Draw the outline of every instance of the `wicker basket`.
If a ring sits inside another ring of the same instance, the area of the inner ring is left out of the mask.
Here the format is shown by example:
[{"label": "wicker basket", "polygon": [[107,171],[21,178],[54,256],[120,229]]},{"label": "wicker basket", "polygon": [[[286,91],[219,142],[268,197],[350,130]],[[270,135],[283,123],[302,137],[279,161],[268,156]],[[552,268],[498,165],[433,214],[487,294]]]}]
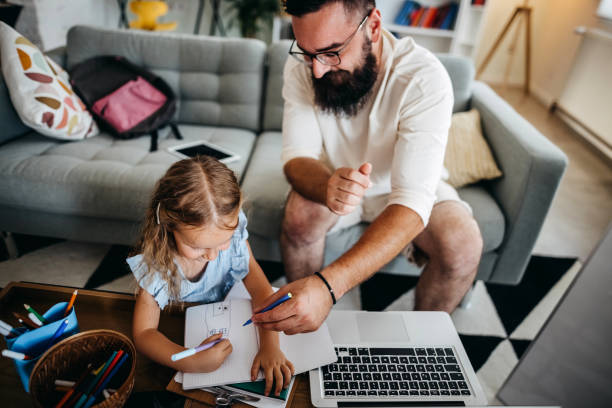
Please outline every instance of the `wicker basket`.
[{"label": "wicker basket", "polygon": [[133,389],[136,363],[135,359],[136,353],[135,347],[130,339],[121,333],[110,330],[93,330],[80,333],[67,338],[56,344],[43,354],[33,369],[30,378],[30,394],[36,407],[53,406],[61,399],[64,393],[56,391],[54,383],[55,379],[77,380],[91,362],[92,367],[98,367],[106,361],[113,351],[122,350],[130,355],[110,382],[118,390],[108,398],[93,406],[101,408],[120,407],[124,405]]}]

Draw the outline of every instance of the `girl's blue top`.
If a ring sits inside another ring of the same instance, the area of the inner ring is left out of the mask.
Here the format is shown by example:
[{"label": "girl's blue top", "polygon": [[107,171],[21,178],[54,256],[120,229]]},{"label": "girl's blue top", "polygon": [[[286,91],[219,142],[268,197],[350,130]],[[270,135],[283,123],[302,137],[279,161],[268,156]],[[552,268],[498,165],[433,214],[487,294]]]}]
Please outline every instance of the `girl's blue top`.
[{"label": "girl's blue top", "polygon": [[[239,218],[239,223],[231,239],[231,243],[228,249],[220,251],[216,259],[208,262],[206,269],[198,281],[193,282],[185,278],[180,263],[174,260],[181,277],[180,299],[177,301],[208,303],[222,301],[236,282],[243,279],[248,274],[249,254],[247,243],[248,233],[246,228],[247,222],[245,214],[240,209]],[[143,258],[141,254],[126,259],[139,285],[154,297],[162,311],[170,301],[167,283],[162,279],[160,270],[149,274],[147,265],[143,262]]]}]

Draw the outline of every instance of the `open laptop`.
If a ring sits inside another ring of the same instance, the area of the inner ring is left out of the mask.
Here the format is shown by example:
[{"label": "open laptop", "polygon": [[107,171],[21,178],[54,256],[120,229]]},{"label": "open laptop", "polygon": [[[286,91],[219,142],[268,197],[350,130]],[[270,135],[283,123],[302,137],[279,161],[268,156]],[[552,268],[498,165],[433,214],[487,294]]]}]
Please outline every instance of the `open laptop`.
[{"label": "open laptop", "polygon": [[393,312],[331,311],[327,323],[339,358],[336,362],[309,372],[312,404],[318,407],[428,406],[482,406],[487,404],[487,400],[449,315],[442,312]]}]

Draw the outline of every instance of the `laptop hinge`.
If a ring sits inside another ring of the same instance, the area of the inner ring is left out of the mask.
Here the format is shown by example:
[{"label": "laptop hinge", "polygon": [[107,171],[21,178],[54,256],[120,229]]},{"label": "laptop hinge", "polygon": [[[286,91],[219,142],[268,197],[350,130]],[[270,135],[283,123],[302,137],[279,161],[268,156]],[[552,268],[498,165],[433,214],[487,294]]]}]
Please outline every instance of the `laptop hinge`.
[{"label": "laptop hinge", "polygon": [[463,407],[467,405],[462,401],[385,401],[375,402],[343,401],[338,401],[338,408],[380,407],[424,407],[435,406],[433,407],[459,406]]}]

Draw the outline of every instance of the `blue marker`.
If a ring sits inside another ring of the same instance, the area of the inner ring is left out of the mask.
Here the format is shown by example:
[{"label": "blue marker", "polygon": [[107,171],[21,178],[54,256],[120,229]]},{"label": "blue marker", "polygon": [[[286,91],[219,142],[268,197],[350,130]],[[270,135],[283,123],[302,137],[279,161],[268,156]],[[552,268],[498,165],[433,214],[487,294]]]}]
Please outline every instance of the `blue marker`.
[{"label": "blue marker", "polygon": [[49,342],[49,346],[47,347],[51,347],[64,332],[67,325],[68,325],[69,321],[68,319],[65,319],[58,327],[56,331],[52,337]]},{"label": "blue marker", "polygon": [[[287,293],[287,294],[262,310],[256,314],[264,313],[274,308],[284,302],[292,298],[292,294],[291,293]],[[249,319],[242,325],[245,326],[249,324],[252,323],[252,319]]]}]

